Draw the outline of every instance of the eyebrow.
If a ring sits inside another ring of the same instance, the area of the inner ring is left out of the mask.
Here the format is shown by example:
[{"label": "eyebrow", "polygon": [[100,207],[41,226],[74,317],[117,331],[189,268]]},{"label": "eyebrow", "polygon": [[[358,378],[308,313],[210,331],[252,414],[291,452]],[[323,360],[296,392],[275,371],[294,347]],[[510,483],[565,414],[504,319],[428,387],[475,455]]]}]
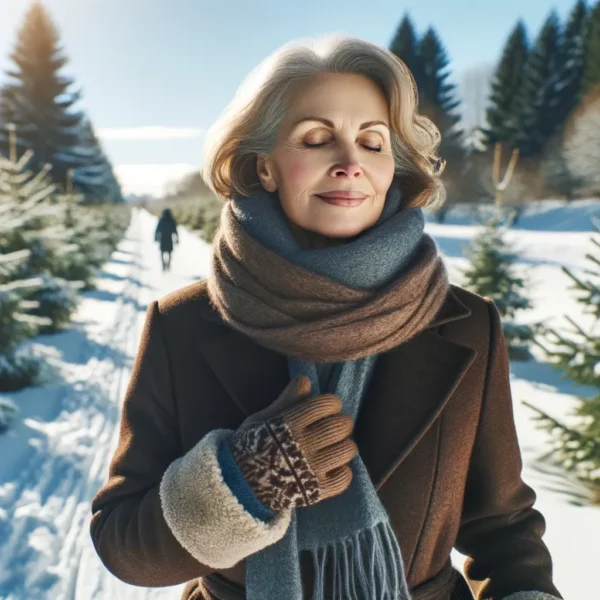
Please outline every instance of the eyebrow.
[{"label": "eyebrow", "polygon": [[[309,117],[305,117],[297,121],[293,124],[293,128],[295,128],[300,124],[306,121],[315,121],[323,123],[329,127],[334,128],[334,123],[327,119],[319,117],[310,116]],[[376,120],[363,123],[358,130],[362,130],[375,125],[382,125],[389,129],[389,125],[383,121]]]}]

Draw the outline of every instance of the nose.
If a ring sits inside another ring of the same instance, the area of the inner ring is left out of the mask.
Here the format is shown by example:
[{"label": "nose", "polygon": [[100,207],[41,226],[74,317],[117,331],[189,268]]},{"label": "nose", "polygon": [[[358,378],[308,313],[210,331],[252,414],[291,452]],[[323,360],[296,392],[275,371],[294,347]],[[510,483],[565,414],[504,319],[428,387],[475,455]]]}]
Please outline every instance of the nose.
[{"label": "nose", "polygon": [[351,151],[347,151],[333,167],[330,172],[331,176],[336,177],[343,177],[345,176],[355,178],[362,176],[363,174],[362,168],[356,157],[355,153]]},{"label": "nose", "polygon": [[332,172],[332,176],[337,178],[347,176],[352,178],[356,178],[362,176],[362,169],[358,163],[349,163],[345,165],[339,165],[333,168]]}]

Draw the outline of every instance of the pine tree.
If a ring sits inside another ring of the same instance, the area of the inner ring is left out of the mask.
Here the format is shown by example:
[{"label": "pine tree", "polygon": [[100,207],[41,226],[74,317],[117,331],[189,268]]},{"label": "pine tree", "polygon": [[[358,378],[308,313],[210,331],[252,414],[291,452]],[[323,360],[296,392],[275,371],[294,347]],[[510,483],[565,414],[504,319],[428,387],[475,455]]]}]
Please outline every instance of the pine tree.
[{"label": "pine tree", "polygon": [[[30,312],[38,306],[25,298],[25,293],[39,286],[40,282],[36,278],[21,279],[16,276],[17,269],[29,256],[29,250],[11,253],[6,253],[2,250],[1,243],[8,230],[5,224],[0,222],[0,391],[12,391],[36,383],[41,367],[39,360],[28,351],[23,350],[20,345],[24,340],[35,335],[40,327],[48,325],[48,320],[35,316]],[[0,431],[7,426],[7,418],[12,411],[10,405],[3,405],[0,409]]]},{"label": "pine tree", "polygon": [[[436,31],[430,26],[417,46],[423,73],[423,84],[420,90],[420,110],[432,118],[443,135],[450,136],[450,130],[460,121],[460,115],[454,111],[460,104],[460,100],[456,96],[456,85],[446,82],[451,73],[446,69],[449,63],[447,54]],[[452,139],[459,139],[458,134],[454,134]]]},{"label": "pine tree", "polygon": [[527,63],[529,51],[529,46],[526,29],[523,22],[519,21],[507,41],[503,53],[496,70],[491,86],[490,105],[487,112],[487,120],[489,127],[484,130],[487,143],[493,145],[498,142],[507,144],[511,147],[515,147],[515,142],[518,119],[518,108],[516,100],[521,89],[525,67]]},{"label": "pine tree", "polygon": [[577,0],[563,31],[559,44],[556,66],[555,93],[555,132],[545,143],[540,156],[539,171],[543,177],[545,187],[542,193],[552,195],[557,194],[570,200],[574,198],[575,192],[583,182],[570,167],[565,146],[565,132],[568,123],[582,99],[582,88],[585,59],[585,34],[588,10],[584,0]]},{"label": "pine tree", "polygon": [[5,254],[28,250],[28,258],[17,269],[13,275],[19,279],[37,278],[38,286],[24,293],[24,299],[37,303],[31,314],[50,319],[47,323],[40,323],[42,332],[54,331],[67,324],[76,305],[76,290],[81,284],[73,284],[54,276],[56,260],[70,249],[65,245],[64,230],[56,226],[58,207],[50,203],[55,187],[49,180],[47,167],[35,175],[25,167],[31,161],[32,151],[28,151],[17,161],[16,141],[13,128],[10,143],[10,155],[8,159],[0,156],[0,209],[6,229],[0,242],[0,248]]},{"label": "pine tree", "polygon": [[117,244],[122,238],[129,224],[131,216],[131,207],[125,203],[109,205],[105,204],[91,205],[83,204],[83,195],[74,192],[72,182],[69,177],[67,184],[66,193],[57,195],[57,199],[62,208],[62,225],[66,232],[66,240],[73,249],[66,257],[66,273],[61,270],[61,276],[70,279],[77,277],[84,290],[89,290],[94,288],[93,277],[96,269],[100,268],[110,257]]},{"label": "pine tree", "polygon": [[53,165],[52,174],[54,181],[64,182],[67,170],[74,166],[74,160],[69,151],[79,144],[81,114],[73,110],[73,105],[79,100],[79,92],[70,92],[73,80],[61,74],[61,70],[68,62],[59,45],[58,32],[42,4],[36,1],[31,6],[26,16],[11,58],[17,67],[8,71],[9,81],[2,90],[0,97],[0,121],[17,124],[19,134],[19,150],[31,149],[33,153],[31,168],[36,172],[41,170],[47,162]]},{"label": "pine tree", "polygon": [[585,34],[588,12],[585,0],[577,0],[562,34],[557,64],[557,92],[558,96],[557,109],[557,128],[562,127],[574,109],[581,100],[584,69],[585,65]]},{"label": "pine tree", "polygon": [[518,96],[517,103],[518,122],[515,143],[524,157],[539,155],[550,138],[555,133],[559,119],[559,98],[558,63],[559,59],[560,25],[556,12],[552,11],[542,29],[530,54],[523,77],[521,91]]},{"label": "pine tree", "polygon": [[[69,171],[64,193],[60,193],[55,196],[61,236],[65,244],[63,251],[57,258],[53,267],[54,274],[63,279],[76,282],[79,287],[84,290],[90,290],[94,287],[93,280],[96,269],[103,263],[95,260],[95,256],[100,253],[95,235],[102,227],[96,216],[85,204],[85,195],[75,192],[73,185],[73,171]],[[99,235],[104,235],[101,231]]]},{"label": "pine tree", "polygon": [[507,341],[510,360],[529,360],[531,356],[529,345],[535,335],[531,326],[514,323],[516,312],[532,307],[529,301],[524,295],[525,281],[514,273],[514,264],[519,256],[511,250],[506,238],[507,225],[511,222],[497,209],[485,222],[484,230],[472,240],[469,256],[471,265],[464,271],[466,287],[475,293],[489,298],[494,301],[502,317],[503,331]]},{"label": "pine tree", "polygon": [[[16,162],[16,141],[13,128],[13,134],[10,138],[11,146],[11,161],[0,157],[0,391],[10,391],[35,383],[40,370],[40,362],[29,353],[21,351],[19,345],[26,339],[36,334],[40,327],[49,325],[49,320],[31,314],[31,310],[38,308],[40,304],[26,300],[26,294],[32,290],[39,289],[40,281],[30,277],[26,278],[19,277],[23,266],[31,259],[31,249],[25,248],[15,251],[10,250],[18,234],[18,227],[23,223],[22,219],[15,219],[14,211],[24,205],[28,208],[27,200],[14,193],[22,179],[11,176],[15,170],[20,174],[31,153],[25,155],[19,163]],[[6,429],[15,412],[14,404],[4,403],[0,407],[0,429]],[[39,183],[33,183],[34,187],[39,187]],[[43,176],[38,178],[38,182],[43,180]]]},{"label": "pine tree", "polygon": [[82,123],[80,146],[73,153],[77,168],[74,173],[74,183],[78,190],[84,194],[86,202],[98,202],[119,203],[124,202],[120,185],[114,173],[113,168],[105,153],[89,119],[85,118]]},{"label": "pine tree", "polygon": [[591,10],[588,17],[585,29],[584,42],[584,50],[585,62],[582,89],[583,94],[589,93],[592,89],[600,83],[600,1],[598,1]]},{"label": "pine tree", "polygon": [[449,61],[447,54],[435,30],[430,26],[419,43],[418,52],[422,67],[423,84],[419,96],[419,111],[433,121],[440,131],[441,141],[438,152],[445,162],[445,166],[442,177],[448,194],[449,203],[456,202],[465,197],[473,197],[473,179],[467,171],[468,167],[467,153],[463,130],[459,127],[460,115],[456,110],[460,104],[455,84],[447,82],[450,72],[447,68]]},{"label": "pine tree", "polygon": [[[585,277],[579,277],[566,267],[562,269],[571,280],[585,314],[589,315],[593,323],[590,327],[583,326],[570,317],[566,317],[572,331],[568,333],[552,329],[545,331],[545,342],[540,342],[556,369],[562,371],[565,378],[570,379],[578,385],[600,389],[600,266],[600,241],[593,235],[591,241],[595,251],[586,255],[589,267],[582,272]],[[528,404],[537,414],[536,418],[542,426],[554,435],[554,442],[550,454],[568,470],[573,472],[582,480],[596,485],[600,485],[600,390],[593,397],[589,398],[580,398],[575,412],[576,424],[570,427],[550,417],[547,413]],[[595,231],[600,231],[598,224],[594,223]]]},{"label": "pine tree", "polygon": [[[452,169],[464,161],[465,155],[463,148],[463,132],[456,126],[461,116],[454,111],[460,104],[456,91],[456,85],[446,82],[451,73],[446,70],[449,60],[446,52],[436,31],[430,26],[421,39],[418,39],[411,18],[406,14],[401,21],[390,47],[390,51],[403,60],[412,71],[417,86],[419,97],[419,111],[431,119],[439,129],[442,137],[439,152],[451,166],[448,174],[452,176]],[[458,173],[454,173],[454,180],[459,178]]]},{"label": "pine tree", "polygon": [[418,41],[414,25],[408,14],[405,14],[398,28],[389,48],[392,53],[398,57],[405,63],[412,73],[416,83],[418,90],[422,89],[424,84],[423,70],[418,50]]}]

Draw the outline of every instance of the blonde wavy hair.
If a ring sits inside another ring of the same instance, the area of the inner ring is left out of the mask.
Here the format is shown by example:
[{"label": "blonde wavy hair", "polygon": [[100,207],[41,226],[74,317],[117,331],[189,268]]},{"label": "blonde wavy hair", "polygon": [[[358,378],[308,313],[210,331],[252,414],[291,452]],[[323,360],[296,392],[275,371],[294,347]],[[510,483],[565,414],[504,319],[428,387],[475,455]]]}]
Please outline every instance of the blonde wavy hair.
[{"label": "blonde wavy hair", "polygon": [[237,194],[249,196],[262,188],[256,169],[258,156],[269,155],[274,148],[284,116],[297,85],[315,75],[326,73],[362,75],[379,85],[388,99],[392,147],[395,164],[395,173],[403,192],[405,207],[439,208],[445,202],[446,192],[440,177],[446,163],[435,154],[441,140],[440,131],[429,118],[418,114],[418,92],[413,75],[403,61],[387,50],[373,43],[355,37],[334,35],[319,38],[301,38],[283,45],[249,73],[238,89],[233,99],[207,132],[203,149],[201,175],[211,190],[222,199],[230,199]]}]

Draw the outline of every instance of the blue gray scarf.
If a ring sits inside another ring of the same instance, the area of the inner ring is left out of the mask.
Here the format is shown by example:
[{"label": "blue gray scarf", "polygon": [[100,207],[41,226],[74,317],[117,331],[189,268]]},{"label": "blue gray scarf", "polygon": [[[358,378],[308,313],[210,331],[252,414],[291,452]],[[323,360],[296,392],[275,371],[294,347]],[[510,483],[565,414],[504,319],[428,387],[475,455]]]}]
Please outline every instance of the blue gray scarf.
[{"label": "blue gray scarf", "polygon": [[[246,587],[248,600],[303,600],[299,557],[301,552],[310,551],[314,568],[314,588],[311,597],[315,600],[410,600],[410,593],[406,581],[400,547],[361,457],[357,456],[351,463],[354,475],[350,487],[343,493],[312,506],[294,510],[289,529],[280,541],[249,557],[246,564]],[[305,249],[300,247],[280,207],[277,194],[262,193],[252,197],[236,197],[232,203],[235,216],[249,234],[268,248],[295,264],[356,289],[381,288],[400,275],[414,257],[423,235],[424,219],[421,209],[401,210],[401,194],[398,186],[391,186],[381,217],[374,226],[349,243],[324,249]],[[314,395],[332,391],[341,397],[344,411],[356,420],[376,362],[376,355],[340,363],[316,363],[289,357],[288,361],[290,378],[304,374],[310,378]]]}]

